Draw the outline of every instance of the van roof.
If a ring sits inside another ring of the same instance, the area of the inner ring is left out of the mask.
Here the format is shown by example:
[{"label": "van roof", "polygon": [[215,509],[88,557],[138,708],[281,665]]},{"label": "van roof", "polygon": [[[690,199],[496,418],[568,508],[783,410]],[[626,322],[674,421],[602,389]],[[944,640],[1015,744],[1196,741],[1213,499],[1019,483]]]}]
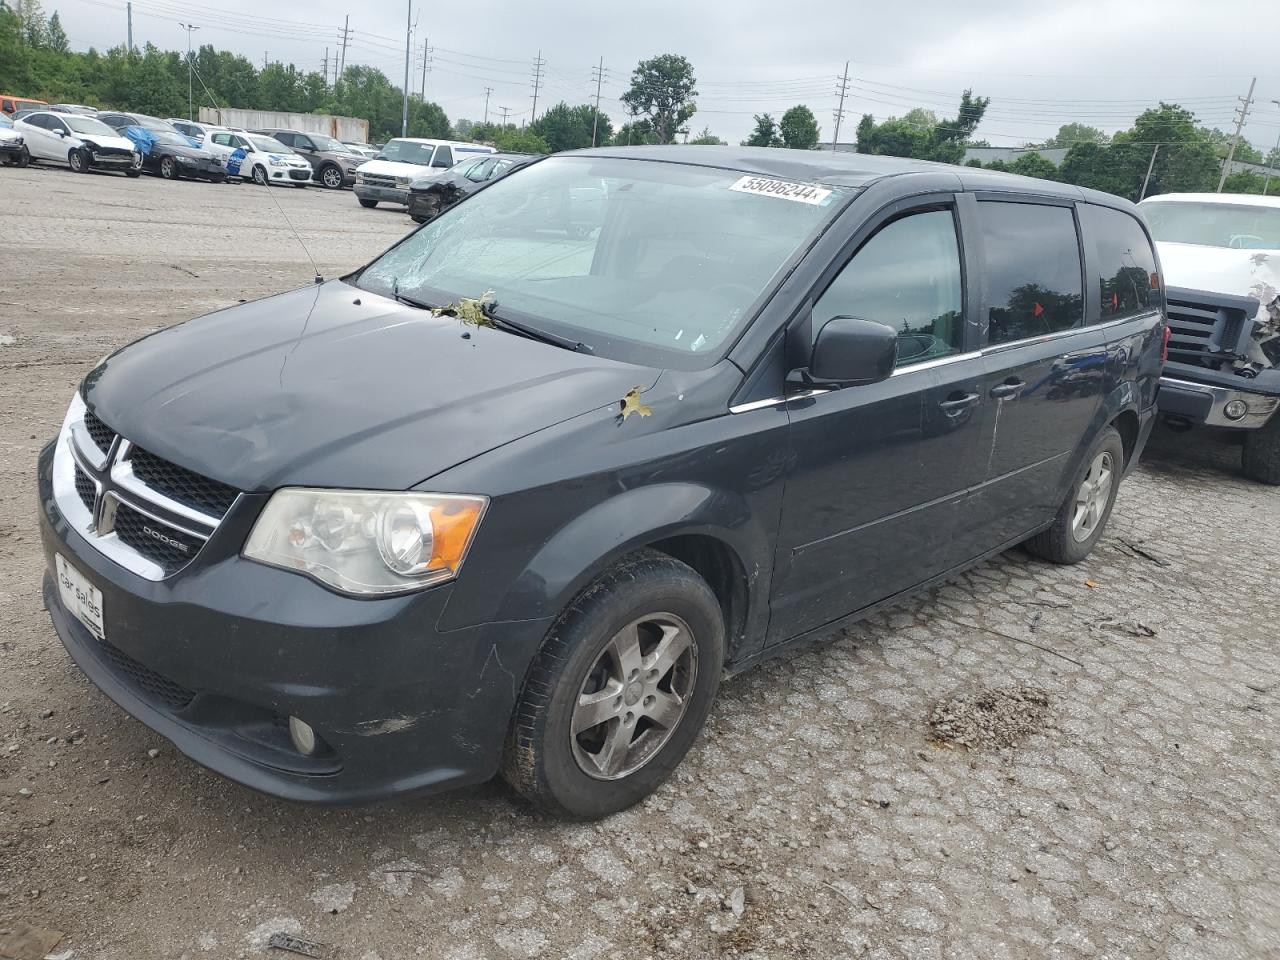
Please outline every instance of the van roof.
[{"label": "van roof", "polygon": [[456,141],[440,139],[402,137],[395,137],[388,141],[409,142],[435,146],[440,145],[446,145],[452,147],[487,152],[496,152],[496,148],[472,142]]},{"label": "van roof", "polygon": [[1172,193],[1161,194],[1146,198],[1142,203],[1165,202],[1187,202],[1208,203],[1270,207],[1280,207],[1280,196],[1266,196],[1255,194],[1210,193]]}]

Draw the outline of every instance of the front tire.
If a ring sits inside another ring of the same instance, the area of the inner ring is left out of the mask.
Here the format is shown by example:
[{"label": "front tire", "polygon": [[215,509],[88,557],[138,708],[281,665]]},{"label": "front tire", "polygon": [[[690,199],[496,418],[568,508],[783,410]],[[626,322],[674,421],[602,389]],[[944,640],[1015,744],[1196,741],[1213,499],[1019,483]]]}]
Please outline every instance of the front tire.
[{"label": "front tire", "polygon": [[1280,413],[1272,416],[1271,420],[1262,427],[1246,433],[1242,456],[1243,472],[1248,479],[1268,485],[1280,485]]},{"label": "front tire", "polygon": [[340,169],[333,165],[327,165],[322,170],[319,178],[323,186],[330,189],[341,189],[344,175]]},{"label": "front tire", "polygon": [[1075,564],[1086,558],[1101,538],[1113,507],[1124,468],[1124,448],[1119,432],[1113,427],[1107,426],[1091,445],[1064,501],[1051,526],[1025,542],[1025,547],[1034,555],[1056,564]]},{"label": "front tire", "polygon": [[269,186],[269,181],[265,169],[260,165],[254,167],[252,173],[252,180],[256,185]]},{"label": "front tire", "polygon": [[126,176],[130,178],[135,179],[140,177],[142,171],[139,169],[131,169],[126,172]]},{"label": "front tire", "polygon": [[163,157],[160,164],[159,171],[161,177],[167,180],[174,180],[178,178],[178,166],[176,160],[171,157]]},{"label": "front tire", "polygon": [[10,162],[15,166],[19,168],[26,168],[31,162],[31,155],[24,145],[14,158]]},{"label": "front tire", "polygon": [[565,819],[594,820],[633,806],[663,783],[684,757],[702,729],[718,688],[725,653],[725,631],[720,606],[706,582],[690,567],[666,555],[646,550],[631,556],[593,582],[569,606],[549,632],[528,673],[511,725],[503,758],[502,775],[515,790],[542,812]]},{"label": "front tire", "polygon": [[90,162],[87,154],[83,148],[73,148],[68,155],[68,161],[71,171],[78,173],[88,173],[90,170]]},{"label": "front tire", "polygon": [[378,201],[374,200],[359,198],[360,205],[365,208],[374,208],[378,206]]}]

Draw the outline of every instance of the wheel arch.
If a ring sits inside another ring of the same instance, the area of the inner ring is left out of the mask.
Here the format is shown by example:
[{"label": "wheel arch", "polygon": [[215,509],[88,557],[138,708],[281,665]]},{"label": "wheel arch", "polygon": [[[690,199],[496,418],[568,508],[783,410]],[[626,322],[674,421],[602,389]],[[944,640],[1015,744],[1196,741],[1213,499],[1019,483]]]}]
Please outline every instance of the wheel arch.
[{"label": "wheel arch", "polygon": [[745,638],[762,632],[767,620],[766,591],[757,588],[771,576],[773,551],[767,532],[738,494],[695,484],[659,484],[622,492],[580,514],[549,538],[516,578],[499,605],[498,620],[519,620],[558,616],[585,587],[629,555],[647,547],[688,564],[709,584],[725,616],[727,654],[731,657],[743,648]]}]

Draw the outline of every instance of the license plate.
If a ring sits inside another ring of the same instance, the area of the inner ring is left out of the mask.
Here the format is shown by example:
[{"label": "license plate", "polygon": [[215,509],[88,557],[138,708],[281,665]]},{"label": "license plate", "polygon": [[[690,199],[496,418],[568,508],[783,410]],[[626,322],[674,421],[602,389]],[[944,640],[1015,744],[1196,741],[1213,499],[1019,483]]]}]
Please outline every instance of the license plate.
[{"label": "license plate", "polygon": [[89,580],[60,555],[55,555],[56,571],[60,595],[63,605],[74,615],[99,639],[105,639],[102,593],[88,581]]}]

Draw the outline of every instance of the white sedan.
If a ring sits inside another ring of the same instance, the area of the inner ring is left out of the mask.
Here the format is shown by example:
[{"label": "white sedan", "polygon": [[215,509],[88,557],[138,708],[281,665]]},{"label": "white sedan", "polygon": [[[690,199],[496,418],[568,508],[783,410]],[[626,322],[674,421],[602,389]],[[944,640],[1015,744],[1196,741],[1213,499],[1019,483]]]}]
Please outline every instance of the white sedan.
[{"label": "white sedan", "polygon": [[276,183],[305,187],[312,177],[312,164],[289,147],[271,137],[235,130],[215,130],[209,133],[202,145],[206,149],[224,158],[228,175],[248,179],[260,185]]},{"label": "white sedan", "polygon": [[121,171],[132,177],[140,176],[142,168],[142,156],[133,142],[121,136],[116,130],[97,119],[82,115],[38,111],[29,113],[13,121],[13,131],[22,136],[29,160],[67,164],[74,172],[87,173],[92,169]]}]

